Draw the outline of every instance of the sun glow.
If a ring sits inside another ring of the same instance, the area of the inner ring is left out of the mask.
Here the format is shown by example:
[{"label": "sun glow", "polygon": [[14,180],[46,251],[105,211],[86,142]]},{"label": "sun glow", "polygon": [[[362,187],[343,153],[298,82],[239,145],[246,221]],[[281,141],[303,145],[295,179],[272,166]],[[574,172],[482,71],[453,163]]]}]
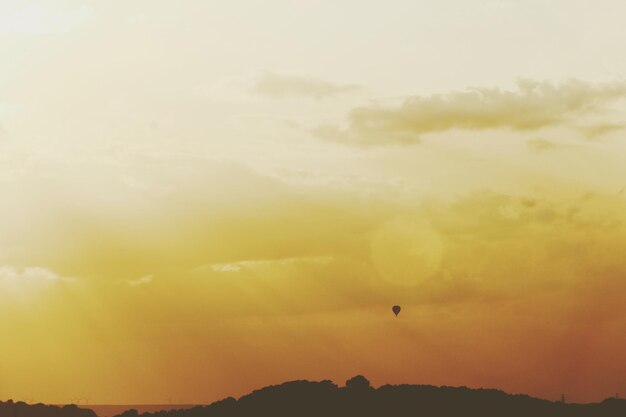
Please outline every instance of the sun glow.
[{"label": "sun glow", "polygon": [[[626,246],[626,115],[625,2],[452,0],[395,2],[250,0],[196,1],[139,0],[112,2],[62,0],[0,1],[0,263],[0,395],[62,404],[78,396],[102,403],[206,402],[292,379],[332,379],[338,382],[361,372],[375,385],[402,382],[499,388],[556,400],[564,392],[574,401],[593,401],[624,389],[626,308],[623,251]],[[390,309],[395,304],[403,306],[397,319]]]}]

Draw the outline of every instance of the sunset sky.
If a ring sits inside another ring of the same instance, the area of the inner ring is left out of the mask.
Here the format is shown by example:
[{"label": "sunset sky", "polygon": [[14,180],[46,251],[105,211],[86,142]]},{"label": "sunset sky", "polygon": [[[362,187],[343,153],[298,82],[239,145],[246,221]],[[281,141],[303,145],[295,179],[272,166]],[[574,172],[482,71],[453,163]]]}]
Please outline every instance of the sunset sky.
[{"label": "sunset sky", "polygon": [[[375,384],[406,383],[490,387],[552,399],[595,401],[626,391],[626,34],[626,2],[619,0],[333,0],[198,0],[32,1],[0,0],[0,398],[49,402],[131,403],[208,402],[292,379],[331,379],[339,383],[363,373]],[[395,303],[403,307],[397,319],[390,310]]]}]

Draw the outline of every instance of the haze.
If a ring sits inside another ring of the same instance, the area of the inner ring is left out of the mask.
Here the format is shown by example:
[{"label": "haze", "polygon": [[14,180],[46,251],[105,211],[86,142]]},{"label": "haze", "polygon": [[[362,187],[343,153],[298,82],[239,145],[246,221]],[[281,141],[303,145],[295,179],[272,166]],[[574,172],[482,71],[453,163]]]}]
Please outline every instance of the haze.
[{"label": "haze", "polygon": [[[90,403],[198,403],[241,394],[262,386],[300,378],[342,381],[355,374],[366,374],[373,384],[412,383],[490,387],[552,399],[599,400],[626,390],[626,322],[624,249],[626,245],[625,53],[625,2],[580,0],[341,1],[9,1],[0,2],[0,335],[0,397],[58,403],[89,398]],[[397,303],[403,308],[397,319],[390,310]]]}]

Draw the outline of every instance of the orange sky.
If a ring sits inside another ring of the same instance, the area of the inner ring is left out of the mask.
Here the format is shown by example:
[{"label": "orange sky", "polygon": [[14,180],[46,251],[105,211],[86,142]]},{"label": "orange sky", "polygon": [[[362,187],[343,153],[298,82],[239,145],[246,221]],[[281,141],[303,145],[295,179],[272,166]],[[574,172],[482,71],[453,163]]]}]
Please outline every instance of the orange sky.
[{"label": "orange sky", "polygon": [[[437,2],[405,1],[363,6],[362,2],[284,1],[186,2],[175,7],[169,1],[137,0],[108,4],[59,0],[0,4],[0,45],[9,59],[0,78],[0,398],[62,403],[78,398],[94,403],[203,403],[291,379],[331,379],[339,383],[356,374],[365,374],[374,384],[405,383],[490,387],[552,399],[600,400],[625,390],[626,313],[623,250],[626,246],[626,145],[623,126],[626,91],[622,20],[626,5],[616,1],[479,1],[471,7],[459,0]],[[398,319],[390,312],[393,304],[403,305]]]}]

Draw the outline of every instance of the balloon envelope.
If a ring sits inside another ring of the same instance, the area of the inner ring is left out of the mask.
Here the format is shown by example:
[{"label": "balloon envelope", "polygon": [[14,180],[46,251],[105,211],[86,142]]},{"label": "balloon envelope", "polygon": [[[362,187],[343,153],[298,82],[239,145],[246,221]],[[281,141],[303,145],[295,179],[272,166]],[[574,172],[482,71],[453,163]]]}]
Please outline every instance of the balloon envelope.
[{"label": "balloon envelope", "polygon": [[401,307],[397,305],[394,305],[392,308],[393,313],[394,313],[397,317],[401,310]]}]

